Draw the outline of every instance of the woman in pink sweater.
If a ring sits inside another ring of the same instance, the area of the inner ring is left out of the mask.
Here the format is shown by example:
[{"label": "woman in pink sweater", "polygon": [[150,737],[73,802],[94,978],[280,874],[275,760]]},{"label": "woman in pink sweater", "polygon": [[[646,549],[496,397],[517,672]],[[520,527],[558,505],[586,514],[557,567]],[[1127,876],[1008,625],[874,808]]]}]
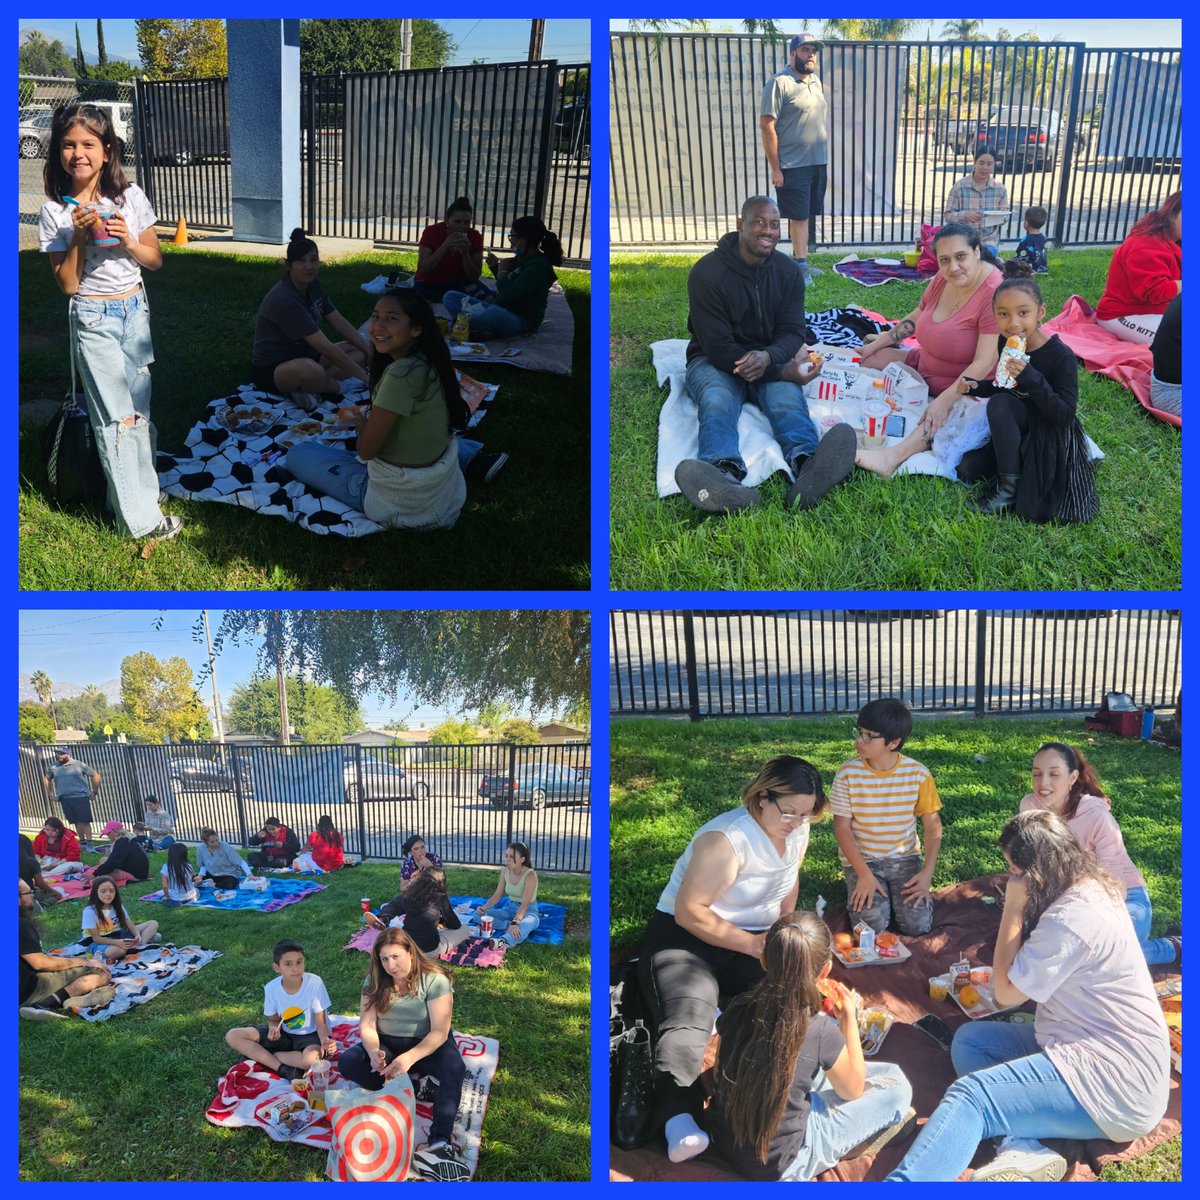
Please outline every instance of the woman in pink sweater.
[{"label": "woman in pink sweater", "polygon": [[1160,207],[1137,222],[1113,255],[1103,295],[1096,309],[1097,323],[1123,340],[1147,345],[1152,342],[1167,306],[1182,291],[1182,191],[1172,194]]},{"label": "woman in pink sweater", "polygon": [[1147,963],[1152,965],[1182,961],[1181,937],[1150,939],[1152,910],[1144,878],[1127,853],[1120,828],[1111,812],[1111,802],[1104,792],[1094,769],[1081,752],[1063,743],[1049,742],[1039,748],[1032,761],[1032,792],[1021,801],[1018,811],[1048,810],[1061,817],[1084,848],[1094,855],[1098,863],[1125,887],[1125,903]]}]

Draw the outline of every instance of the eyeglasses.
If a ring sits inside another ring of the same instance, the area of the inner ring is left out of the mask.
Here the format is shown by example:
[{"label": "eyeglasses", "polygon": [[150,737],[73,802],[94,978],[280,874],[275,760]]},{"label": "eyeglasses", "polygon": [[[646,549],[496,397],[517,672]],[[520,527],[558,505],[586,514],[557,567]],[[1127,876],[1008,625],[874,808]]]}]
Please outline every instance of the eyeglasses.
[{"label": "eyeglasses", "polygon": [[797,813],[782,809],[777,799],[768,793],[768,799],[777,809],[780,819],[785,822],[798,823],[809,823],[812,817],[812,813]]},{"label": "eyeglasses", "polygon": [[852,726],[852,731],[856,739],[860,739],[866,741],[883,740],[883,735],[871,731],[865,730],[857,726]]}]

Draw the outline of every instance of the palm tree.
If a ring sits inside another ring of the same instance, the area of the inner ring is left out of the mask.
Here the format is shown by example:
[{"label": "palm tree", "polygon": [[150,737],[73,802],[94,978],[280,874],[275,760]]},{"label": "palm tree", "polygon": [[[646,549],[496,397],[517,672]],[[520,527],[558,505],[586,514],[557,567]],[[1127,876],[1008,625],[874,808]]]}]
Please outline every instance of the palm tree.
[{"label": "palm tree", "polygon": [[921,23],[919,19],[828,19],[822,23],[821,34],[823,38],[847,41],[895,41],[903,39],[908,33]]},{"label": "palm tree", "polygon": [[31,683],[41,703],[48,707],[56,732],[58,728],[56,715],[53,703],[53,683],[47,674],[41,670],[37,670],[31,677]]},{"label": "palm tree", "polygon": [[980,41],[985,39],[982,31],[982,20],[976,19],[948,20],[943,26],[940,36],[942,40],[965,41]]},{"label": "palm tree", "polygon": [[[696,32],[709,32],[711,25],[707,19],[631,19],[628,24],[633,31],[647,30],[660,35],[672,29]],[[746,33],[759,33],[771,38],[781,38],[785,36],[783,31],[774,20],[764,19],[746,19],[741,22]]]}]

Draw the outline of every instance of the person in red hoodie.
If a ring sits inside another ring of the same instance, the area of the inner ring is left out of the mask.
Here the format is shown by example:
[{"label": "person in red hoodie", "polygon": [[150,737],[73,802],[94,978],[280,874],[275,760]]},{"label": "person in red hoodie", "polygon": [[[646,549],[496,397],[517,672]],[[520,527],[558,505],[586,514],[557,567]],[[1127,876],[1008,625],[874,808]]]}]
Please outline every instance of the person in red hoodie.
[{"label": "person in red hoodie", "polygon": [[275,816],[268,816],[265,821],[262,830],[248,839],[250,845],[260,849],[249,855],[247,860],[252,867],[267,868],[289,868],[300,851],[300,843],[296,835]]},{"label": "person in red hoodie", "polygon": [[82,871],[80,845],[76,834],[55,817],[50,817],[46,821],[41,832],[34,839],[33,848],[42,868],[42,876],[77,873]]},{"label": "person in red hoodie", "polygon": [[344,862],[343,836],[335,827],[329,815],[322,815],[319,819],[316,830],[309,835],[307,843],[314,861],[323,871],[332,871],[341,868]]},{"label": "person in red hoodie", "polygon": [[1125,341],[1148,345],[1152,342],[1167,306],[1182,290],[1182,195],[1180,191],[1169,196],[1160,207],[1137,222],[1114,254],[1103,294],[1096,309],[1097,324]]}]

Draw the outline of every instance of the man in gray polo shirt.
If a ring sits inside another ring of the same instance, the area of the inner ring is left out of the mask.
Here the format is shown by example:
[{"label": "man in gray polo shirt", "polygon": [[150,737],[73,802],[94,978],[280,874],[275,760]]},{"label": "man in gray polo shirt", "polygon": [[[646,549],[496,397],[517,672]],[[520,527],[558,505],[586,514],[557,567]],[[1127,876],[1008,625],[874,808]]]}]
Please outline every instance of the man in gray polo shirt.
[{"label": "man in gray polo shirt", "polygon": [[91,802],[97,794],[101,778],[99,773],[89,766],[73,760],[68,748],[60,746],[55,749],[56,764],[48,768],[44,781],[48,797],[59,802],[67,819],[78,831],[84,850],[93,852],[91,824],[92,820]]},{"label": "man in gray polo shirt", "polygon": [[760,106],[760,132],[782,216],[788,219],[792,253],[801,268],[807,286],[821,273],[808,265],[809,218],[822,213],[827,180],[827,107],[823,87],[817,75],[817,55],[824,45],[807,32],[794,36],[789,43],[789,66],[771,79],[763,91]]}]

